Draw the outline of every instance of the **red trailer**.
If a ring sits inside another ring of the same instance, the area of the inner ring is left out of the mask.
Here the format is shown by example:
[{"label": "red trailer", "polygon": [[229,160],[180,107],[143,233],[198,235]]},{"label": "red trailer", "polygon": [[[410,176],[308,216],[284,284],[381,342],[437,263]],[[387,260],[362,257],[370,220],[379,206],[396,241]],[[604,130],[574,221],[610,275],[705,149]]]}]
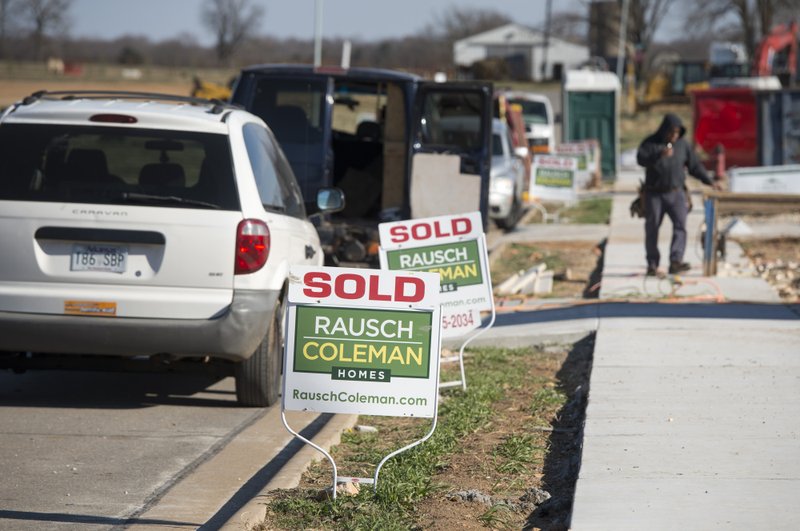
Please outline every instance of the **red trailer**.
[{"label": "red trailer", "polygon": [[694,143],[709,156],[704,163],[711,169],[714,163],[717,146],[723,146],[725,153],[727,166],[759,166],[759,158],[757,91],[748,87],[727,87],[693,91]]}]

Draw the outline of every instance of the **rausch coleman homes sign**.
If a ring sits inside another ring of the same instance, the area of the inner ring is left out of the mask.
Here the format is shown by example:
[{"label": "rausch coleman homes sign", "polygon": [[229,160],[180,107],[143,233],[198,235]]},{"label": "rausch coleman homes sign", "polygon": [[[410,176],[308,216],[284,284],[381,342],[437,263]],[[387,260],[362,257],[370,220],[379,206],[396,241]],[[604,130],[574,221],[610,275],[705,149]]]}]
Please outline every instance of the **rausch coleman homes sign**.
[{"label": "rausch coleman homes sign", "polygon": [[292,410],[398,416],[434,417],[436,405],[440,344],[439,275],[424,272],[382,271],[362,269],[311,267],[292,267],[290,277],[284,374],[284,409]]}]

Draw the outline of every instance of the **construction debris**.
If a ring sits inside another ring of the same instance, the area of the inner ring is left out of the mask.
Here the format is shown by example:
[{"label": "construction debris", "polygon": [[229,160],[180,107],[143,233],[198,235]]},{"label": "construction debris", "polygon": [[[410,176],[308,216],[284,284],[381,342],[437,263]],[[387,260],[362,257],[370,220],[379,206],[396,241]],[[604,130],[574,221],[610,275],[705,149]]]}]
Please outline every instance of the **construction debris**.
[{"label": "construction debris", "polygon": [[546,270],[546,264],[540,263],[526,270],[521,270],[510,277],[496,287],[495,292],[498,296],[521,295],[536,295],[552,293],[554,272]]}]

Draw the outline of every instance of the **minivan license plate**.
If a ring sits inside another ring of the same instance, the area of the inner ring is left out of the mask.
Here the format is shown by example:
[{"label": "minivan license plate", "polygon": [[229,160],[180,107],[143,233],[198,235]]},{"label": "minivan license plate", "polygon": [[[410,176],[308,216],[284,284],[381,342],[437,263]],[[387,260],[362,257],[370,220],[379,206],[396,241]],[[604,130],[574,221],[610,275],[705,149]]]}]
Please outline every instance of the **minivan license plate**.
[{"label": "minivan license plate", "polygon": [[110,245],[73,245],[70,269],[73,271],[98,271],[118,273],[123,273],[126,269],[128,251],[127,247]]}]

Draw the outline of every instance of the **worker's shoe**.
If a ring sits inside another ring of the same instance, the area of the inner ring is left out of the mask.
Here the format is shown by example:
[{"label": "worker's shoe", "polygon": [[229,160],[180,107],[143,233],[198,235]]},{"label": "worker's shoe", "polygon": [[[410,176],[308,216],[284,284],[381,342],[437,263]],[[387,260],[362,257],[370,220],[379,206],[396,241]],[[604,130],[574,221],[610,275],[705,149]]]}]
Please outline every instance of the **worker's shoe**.
[{"label": "worker's shoe", "polygon": [[671,262],[669,269],[669,274],[674,274],[690,270],[691,266],[688,262]]},{"label": "worker's shoe", "polygon": [[657,268],[654,266],[649,266],[647,267],[646,276],[649,276],[647,277],[657,276]]}]

